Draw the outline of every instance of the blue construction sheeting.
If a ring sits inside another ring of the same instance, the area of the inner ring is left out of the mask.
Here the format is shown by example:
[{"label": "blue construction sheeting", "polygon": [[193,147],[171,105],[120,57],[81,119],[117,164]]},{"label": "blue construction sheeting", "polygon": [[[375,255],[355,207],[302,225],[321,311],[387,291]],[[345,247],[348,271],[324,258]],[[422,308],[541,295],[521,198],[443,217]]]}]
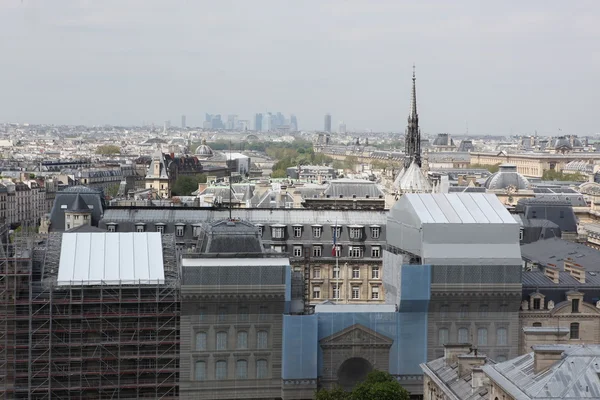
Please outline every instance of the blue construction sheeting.
[{"label": "blue construction sheeting", "polygon": [[317,378],[317,370],[318,328],[317,315],[295,316],[283,315],[283,352],[282,377],[284,380],[313,379]]}]

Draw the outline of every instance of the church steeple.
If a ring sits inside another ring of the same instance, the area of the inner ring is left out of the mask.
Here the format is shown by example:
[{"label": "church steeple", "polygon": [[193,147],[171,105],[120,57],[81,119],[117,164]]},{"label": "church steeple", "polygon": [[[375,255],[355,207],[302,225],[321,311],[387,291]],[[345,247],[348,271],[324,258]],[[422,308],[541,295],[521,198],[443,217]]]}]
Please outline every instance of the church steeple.
[{"label": "church steeple", "polygon": [[422,163],[421,159],[420,136],[420,132],[418,122],[418,117],[416,101],[416,80],[415,67],[413,63],[413,75],[412,79],[413,81],[410,104],[410,108],[405,138],[405,157],[404,168],[407,169],[413,161],[421,168]]}]

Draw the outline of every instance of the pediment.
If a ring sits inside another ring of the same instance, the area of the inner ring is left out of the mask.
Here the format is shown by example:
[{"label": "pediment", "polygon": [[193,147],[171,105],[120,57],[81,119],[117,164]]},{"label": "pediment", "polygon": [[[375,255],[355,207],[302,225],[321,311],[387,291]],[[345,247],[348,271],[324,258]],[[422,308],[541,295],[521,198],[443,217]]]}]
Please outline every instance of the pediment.
[{"label": "pediment", "polygon": [[390,346],[393,344],[394,340],[384,335],[378,333],[360,324],[355,324],[336,333],[320,340],[321,346],[353,346],[357,345],[376,346]]}]

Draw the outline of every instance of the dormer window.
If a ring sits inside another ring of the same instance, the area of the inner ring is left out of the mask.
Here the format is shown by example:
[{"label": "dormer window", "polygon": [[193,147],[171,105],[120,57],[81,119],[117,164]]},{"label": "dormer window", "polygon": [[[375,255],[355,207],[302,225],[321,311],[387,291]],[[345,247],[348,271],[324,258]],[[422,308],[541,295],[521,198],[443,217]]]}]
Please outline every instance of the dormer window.
[{"label": "dormer window", "polygon": [[262,238],[263,232],[263,227],[264,229],[263,225],[257,225],[259,237],[260,235]]},{"label": "dormer window", "polygon": [[530,302],[529,306],[530,310],[542,310],[545,308],[544,299],[544,295],[538,292],[536,292],[530,295]]},{"label": "dormer window", "polygon": [[350,234],[350,238],[355,240],[363,238],[362,237],[362,228],[360,227],[351,227],[349,232]]},{"label": "dormer window", "polygon": [[284,239],[285,237],[285,227],[283,226],[273,226],[272,229],[272,238],[277,239]]},{"label": "dormer window", "polygon": [[372,227],[371,228],[371,235],[373,239],[378,239],[380,236],[380,232],[381,228],[379,227],[374,227],[376,226]]},{"label": "dormer window", "polygon": [[342,227],[340,226],[333,226],[332,229],[332,236],[335,236],[337,240],[339,240],[342,232]]},{"label": "dormer window", "polygon": [[575,298],[571,300],[572,309],[572,313],[579,313],[580,303],[580,299],[575,299]]},{"label": "dormer window", "polygon": [[313,233],[313,237],[316,238],[320,238],[322,234],[322,226],[313,226],[312,229]]},{"label": "dormer window", "polygon": [[540,310],[541,308],[541,299],[539,298],[534,298],[533,301],[533,307],[531,307],[535,310]]},{"label": "dormer window", "polygon": [[302,235],[302,226],[300,225],[294,225],[293,228],[294,237],[296,238],[300,238]]}]

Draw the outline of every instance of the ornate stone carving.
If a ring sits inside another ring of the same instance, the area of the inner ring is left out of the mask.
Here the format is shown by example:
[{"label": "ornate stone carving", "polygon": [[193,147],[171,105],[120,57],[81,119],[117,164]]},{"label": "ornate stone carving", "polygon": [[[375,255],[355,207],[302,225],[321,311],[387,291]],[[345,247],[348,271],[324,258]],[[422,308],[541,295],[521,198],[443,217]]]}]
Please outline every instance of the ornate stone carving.
[{"label": "ornate stone carving", "polygon": [[552,310],[555,306],[554,301],[551,300],[547,302],[549,303],[547,304],[548,310]]},{"label": "ornate stone carving", "polygon": [[524,300],[521,304],[521,308],[523,311],[527,311],[529,309],[529,305],[528,301]]}]

